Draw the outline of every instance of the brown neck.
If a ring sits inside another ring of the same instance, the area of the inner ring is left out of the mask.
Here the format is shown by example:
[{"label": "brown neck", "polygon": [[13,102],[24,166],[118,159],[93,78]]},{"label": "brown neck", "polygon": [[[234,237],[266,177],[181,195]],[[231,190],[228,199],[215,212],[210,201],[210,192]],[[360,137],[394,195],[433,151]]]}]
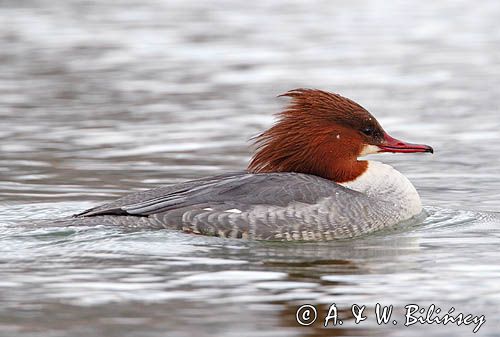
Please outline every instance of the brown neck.
[{"label": "brown neck", "polygon": [[316,137],[315,141],[303,142],[297,142],[292,138],[282,139],[274,137],[266,140],[265,133],[260,136],[260,144],[254,156],[248,166],[249,171],[255,173],[286,172],[296,172],[314,175],[340,183],[351,181],[355,179],[366,171],[368,164],[366,161],[358,161],[356,155],[346,153],[338,150],[340,144],[329,144],[321,137]]},{"label": "brown neck", "polygon": [[354,180],[363,174],[367,170],[368,166],[368,161],[360,161],[356,160],[342,165],[335,165],[330,168],[330,171],[327,176],[323,177],[329,179],[338,183],[342,183],[347,182]]}]

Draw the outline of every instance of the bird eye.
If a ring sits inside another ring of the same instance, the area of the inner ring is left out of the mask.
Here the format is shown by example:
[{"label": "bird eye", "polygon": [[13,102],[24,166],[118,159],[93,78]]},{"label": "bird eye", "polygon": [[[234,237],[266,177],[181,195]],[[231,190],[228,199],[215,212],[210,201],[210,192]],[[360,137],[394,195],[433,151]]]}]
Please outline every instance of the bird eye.
[{"label": "bird eye", "polygon": [[361,132],[367,136],[373,136],[374,132],[374,129],[371,127],[366,127],[362,129],[361,128]]}]

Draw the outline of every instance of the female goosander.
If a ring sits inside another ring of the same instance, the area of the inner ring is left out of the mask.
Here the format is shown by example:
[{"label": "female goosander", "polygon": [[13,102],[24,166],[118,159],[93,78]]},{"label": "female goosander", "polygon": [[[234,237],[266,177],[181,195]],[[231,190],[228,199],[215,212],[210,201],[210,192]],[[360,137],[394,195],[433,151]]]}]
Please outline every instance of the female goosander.
[{"label": "female goosander", "polygon": [[370,113],[358,104],[337,94],[311,89],[296,89],[281,95],[292,98],[291,104],[278,115],[278,121],[269,129],[256,137],[257,150],[245,171],[214,176],[130,194],[110,203],[87,210],[74,216],[70,221],[75,225],[116,225],[146,228],[172,228],[191,233],[223,237],[268,240],[328,240],[354,237],[392,226],[416,216],[423,212],[418,192],[407,178],[390,166],[376,161],[358,160],[361,156],[384,152],[404,153],[433,152],[431,146],[406,143],[389,136]]}]

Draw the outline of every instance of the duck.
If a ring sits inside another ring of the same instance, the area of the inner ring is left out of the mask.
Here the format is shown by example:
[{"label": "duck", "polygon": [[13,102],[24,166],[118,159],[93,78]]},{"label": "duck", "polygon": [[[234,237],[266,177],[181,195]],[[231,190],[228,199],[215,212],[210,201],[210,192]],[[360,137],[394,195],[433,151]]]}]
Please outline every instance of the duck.
[{"label": "duck", "polygon": [[391,166],[377,161],[362,159],[368,155],[382,153],[434,153],[433,148],[427,145],[404,142],[390,136],[367,110],[357,103],[338,94],[316,89],[300,89],[289,91],[277,97],[288,97],[291,101],[276,117],[276,122],[270,128],[253,138],[255,151],[246,169],[155,188],[126,195],[114,201],[83,211],[66,220],[66,224],[87,226],[102,225],[157,229],[173,229],[186,233],[247,240],[309,241],[321,241],[354,238],[392,227],[420,216],[423,212],[421,200],[416,189],[406,177]]}]

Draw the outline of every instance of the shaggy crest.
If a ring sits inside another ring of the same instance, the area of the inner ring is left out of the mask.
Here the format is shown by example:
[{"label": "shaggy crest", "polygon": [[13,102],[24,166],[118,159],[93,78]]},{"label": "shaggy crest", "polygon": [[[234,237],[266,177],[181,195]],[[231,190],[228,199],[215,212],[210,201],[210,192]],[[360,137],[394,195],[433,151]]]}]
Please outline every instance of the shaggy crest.
[{"label": "shaggy crest", "polygon": [[382,143],[384,136],[384,131],[373,116],[361,106],[353,101],[337,94],[311,89],[295,89],[281,95],[292,98],[291,102],[285,110],[277,114],[278,120],[271,128],[254,138],[257,149],[255,154],[249,163],[248,170],[255,173],[268,172],[297,172],[315,175],[338,182],[344,182],[354,179],[366,170],[367,162],[357,160],[365,145],[376,145]]}]

